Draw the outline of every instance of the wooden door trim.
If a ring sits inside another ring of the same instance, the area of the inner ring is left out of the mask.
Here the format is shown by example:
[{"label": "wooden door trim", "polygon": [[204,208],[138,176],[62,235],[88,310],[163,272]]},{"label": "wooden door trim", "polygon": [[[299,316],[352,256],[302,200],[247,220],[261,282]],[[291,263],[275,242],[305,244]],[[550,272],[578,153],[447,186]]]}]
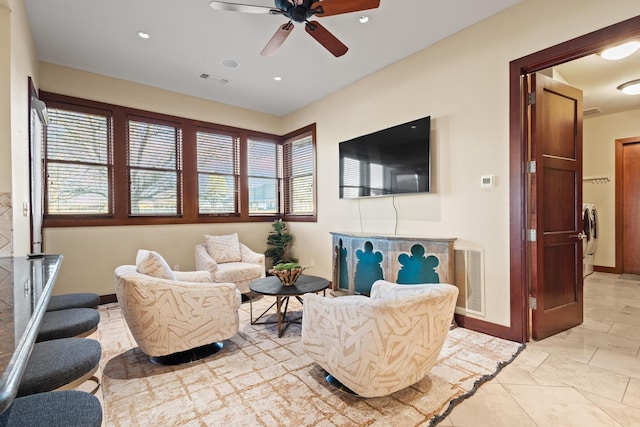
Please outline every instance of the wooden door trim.
[{"label": "wooden door trim", "polygon": [[640,136],[618,139],[615,140],[615,262],[614,273],[619,274],[623,273],[623,184],[623,149],[625,144],[640,143]]},{"label": "wooden door trim", "polygon": [[512,61],[509,65],[509,117],[510,213],[510,323],[508,335],[503,337],[515,341],[524,342],[529,340],[528,272],[529,268],[526,235],[527,223],[527,175],[526,171],[527,153],[526,123],[524,115],[525,97],[523,79],[527,74],[535,72],[597,52],[606,46],[633,37],[640,36],[640,15],[632,18]]}]

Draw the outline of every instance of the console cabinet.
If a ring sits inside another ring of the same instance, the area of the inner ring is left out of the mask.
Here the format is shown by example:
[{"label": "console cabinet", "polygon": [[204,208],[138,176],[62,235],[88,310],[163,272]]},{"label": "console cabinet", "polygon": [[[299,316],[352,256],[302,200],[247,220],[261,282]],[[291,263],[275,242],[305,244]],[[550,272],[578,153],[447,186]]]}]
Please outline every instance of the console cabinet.
[{"label": "console cabinet", "polygon": [[454,254],[453,243],[456,238],[435,238],[372,234],[331,232],[333,251],[333,290],[340,293],[368,295],[374,281],[380,279],[401,284],[434,283],[453,283],[454,275]]}]

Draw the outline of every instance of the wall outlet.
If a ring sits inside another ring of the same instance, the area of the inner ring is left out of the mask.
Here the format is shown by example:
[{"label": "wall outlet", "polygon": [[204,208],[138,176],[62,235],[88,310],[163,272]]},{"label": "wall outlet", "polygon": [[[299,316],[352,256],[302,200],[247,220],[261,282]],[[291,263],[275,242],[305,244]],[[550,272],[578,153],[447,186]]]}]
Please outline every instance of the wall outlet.
[{"label": "wall outlet", "polygon": [[176,271],[180,271],[180,266],[179,264],[175,264],[173,267],[173,270]]}]

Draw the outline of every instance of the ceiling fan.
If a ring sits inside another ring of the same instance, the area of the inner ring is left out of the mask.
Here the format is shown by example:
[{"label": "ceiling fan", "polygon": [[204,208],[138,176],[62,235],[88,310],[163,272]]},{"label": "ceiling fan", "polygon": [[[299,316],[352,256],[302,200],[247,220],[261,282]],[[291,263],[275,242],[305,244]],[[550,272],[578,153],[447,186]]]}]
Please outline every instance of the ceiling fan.
[{"label": "ceiling fan", "polygon": [[274,55],[294,29],[294,23],[305,23],[305,31],[336,57],[344,55],[349,48],[318,22],[308,20],[313,17],[322,17],[372,9],[379,7],[380,0],[275,0],[275,8],[271,7],[241,4],[214,0],[209,5],[214,9],[249,13],[282,15],[290,20],[279,28],[262,50],[261,55],[266,56]]}]

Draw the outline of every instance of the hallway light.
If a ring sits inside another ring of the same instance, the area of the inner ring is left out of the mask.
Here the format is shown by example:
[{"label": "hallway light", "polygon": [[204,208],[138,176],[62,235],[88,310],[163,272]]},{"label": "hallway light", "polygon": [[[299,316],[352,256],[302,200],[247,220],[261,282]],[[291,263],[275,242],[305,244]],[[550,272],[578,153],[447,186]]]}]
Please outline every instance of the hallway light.
[{"label": "hallway light", "polygon": [[601,52],[600,56],[605,59],[610,60],[619,60],[631,55],[639,49],[640,49],[640,41],[632,41],[610,48],[606,49]]},{"label": "hallway light", "polygon": [[639,95],[640,93],[640,79],[636,79],[625,83],[618,86],[617,89],[622,91],[624,94],[631,95]]}]

